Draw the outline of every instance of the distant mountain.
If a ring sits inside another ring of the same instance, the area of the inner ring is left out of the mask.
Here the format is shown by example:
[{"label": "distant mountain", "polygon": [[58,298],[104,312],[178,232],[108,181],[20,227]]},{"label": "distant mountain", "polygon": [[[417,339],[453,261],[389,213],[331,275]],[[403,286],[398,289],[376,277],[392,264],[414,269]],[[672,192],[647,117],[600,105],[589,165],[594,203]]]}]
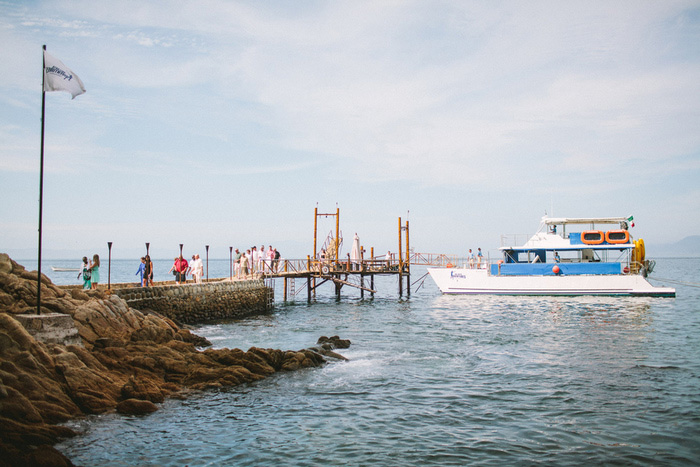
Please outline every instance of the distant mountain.
[{"label": "distant mountain", "polygon": [[674,243],[654,245],[645,245],[647,254],[646,256],[650,258],[661,257],[700,257],[700,234],[686,237],[679,241]]}]

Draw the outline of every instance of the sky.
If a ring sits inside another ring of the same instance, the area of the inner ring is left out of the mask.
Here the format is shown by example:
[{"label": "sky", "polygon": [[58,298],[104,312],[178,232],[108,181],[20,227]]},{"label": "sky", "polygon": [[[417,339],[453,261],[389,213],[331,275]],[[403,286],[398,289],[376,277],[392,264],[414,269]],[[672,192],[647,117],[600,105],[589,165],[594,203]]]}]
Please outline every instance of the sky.
[{"label": "sky", "polygon": [[[88,91],[72,100],[67,92],[46,92],[42,246],[45,257],[65,258],[107,254],[110,240],[113,258],[139,258],[149,241],[153,258],[174,258],[182,242],[185,255],[203,254],[208,244],[210,257],[228,258],[230,246],[274,245],[287,258],[304,258],[313,252],[314,212],[339,213],[346,254],[356,232],[366,250],[379,255],[398,250],[398,220],[409,222],[410,244],[415,252],[464,256],[470,247],[492,251],[500,246],[500,234],[533,234],[543,214],[565,217],[635,216],[634,237],[644,238],[648,248],[700,234],[700,1],[365,1],[275,1],[173,0],[96,2],[91,0],[0,1],[0,251],[19,259],[37,257],[41,131],[42,46],[80,77]],[[335,227],[335,217],[318,218],[319,246]]]}]

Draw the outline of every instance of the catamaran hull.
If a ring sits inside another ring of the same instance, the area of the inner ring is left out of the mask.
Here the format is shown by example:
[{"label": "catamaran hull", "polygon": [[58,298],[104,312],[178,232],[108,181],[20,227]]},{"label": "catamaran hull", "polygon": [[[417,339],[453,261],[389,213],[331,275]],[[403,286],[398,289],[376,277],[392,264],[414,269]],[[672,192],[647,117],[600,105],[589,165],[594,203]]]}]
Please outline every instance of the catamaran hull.
[{"label": "catamaran hull", "polygon": [[505,276],[489,275],[487,269],[439,268],[429,268],[428,272],[443,294],[493,295],[562,295],[567,296],[590,295],[654,296],[661,297],[675,297],[675,288],[653,287],[642,275],[596,275],[522,276]]}]

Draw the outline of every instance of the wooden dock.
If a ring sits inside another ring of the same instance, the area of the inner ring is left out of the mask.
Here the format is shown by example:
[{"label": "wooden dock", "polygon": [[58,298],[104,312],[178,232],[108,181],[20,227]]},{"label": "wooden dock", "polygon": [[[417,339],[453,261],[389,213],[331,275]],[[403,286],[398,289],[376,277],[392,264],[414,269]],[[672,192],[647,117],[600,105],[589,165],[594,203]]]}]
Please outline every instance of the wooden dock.
[{"label": "wooden dock", "polygon": [[[399,296],[405,293],[410,297],[411,289],[411,265],[430,266],[445,266],[457,265],[460,260],[456,257],[439,254],[410,253],[406,258],[399,258],[394,254],[389,261],[384,257],[373,257],[354,262],[349,259],[343,261],[325,260],[313,260],[309,257],[305,260],[280,260],[277,264],[267,261],[262,264],[262,270],[255,273],[265,279],[276,279],[280,278],[284,280],[284,301],[291,300],[305,289],[308,302],[313,301],[317,289],[325,284],[329,283],[335,285],[335,293],[339,299],[343,285],[359,289],[361,298],[365,298],[365,292],[369,293],[372,298],[378,292],[375,287],[375,276],[396,276],[399,280]],[[302,281],[301,289],[297,287],[297,279]]]},{"label": "wooden dock", "polygon": [[[377,291],[375,287],[375,276],[381,275],[398,276],[398,295],[403,297],[404,291],[409,297],[411,292],[411,265],[438,266],[449,266],[458,264],[456,258],[443,255],[411,253],[409,241],[409,222],[398,218],[398,249],[396,253],[387,253],[388,256],[375,256],[374,248],[370,248],[370,255],[366,259],[364,255],[366,251],[355,234],[352,251],[354,256],[348,253],[346,258],[340,258],[339,253],[343,241],[340,229],[340,211],[338,207],[334,213],[319,213],[317,207],[314,212],[314,232],[313,253],[304,260],[295,260],[263,261],[253,273],[265,279],[283,278],[284,282],[284,302],[294,297],[305,288],[308,302],[314,299],[317,288],[327,283],[335,285],[335,293],[339,300],[342,287],[347,286],[359,289],[362,299],[367,291],[373,298]],[[319,248],[318,233],[318,219],[331,217],[334,221],[335,232],[331,231]],[[296,283],[297,278],[305,282],[301,289],[297,289]]]},{"label": "wooden dock", "polygon": [[406,293],[410,295],[410,264],[397,259],[392,258],[392,260],[378,259],[361,260],[360,262],[343,261],[297,260],[281,260],[278,265],[263,262],[263,271],[259,272],[263,278],[268,279],[282,278],[284,282],[284,297],[285,301],[302,291],[296,288],[296,280],[300,279],[306,283],[301,287],[306,289],[307,300],[312,302],[317,288],[327,283],[332,283],[335,287],[335,293],[339,298],[343,285],[359,289],[362,299],[366,291],[373,297],[377,292],[375,288],[375,275],[390,275],[399,277],[399,294],[403,295],[403,288],[402,284],[406,279]]}]

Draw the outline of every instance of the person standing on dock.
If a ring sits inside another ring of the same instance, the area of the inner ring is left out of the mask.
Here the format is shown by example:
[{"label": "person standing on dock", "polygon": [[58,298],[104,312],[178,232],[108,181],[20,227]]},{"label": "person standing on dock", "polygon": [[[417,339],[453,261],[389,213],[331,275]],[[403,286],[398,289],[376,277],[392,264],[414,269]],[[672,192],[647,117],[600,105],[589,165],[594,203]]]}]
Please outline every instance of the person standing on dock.
[{"label": "person standing on dock", "polygon": [[275,256],[275,252],[270,244],[269,246],[268,244],[267,257],[267,265],[268,267],[270,272],[274,272],[273,267],[274,260]]},{"label": "person standing on dock", "polygon": [[153,286],[154,272],[154,268],[153,263],[150,257],[150,255],[146,255],[145,257],[146,261],[146,284],[144,285],[149,286],[147,285]]},{"label": "person standing on dock", "polygon": [[[248,263],[249,259],[244,252],[241,256],[240,261],[240,266],[239,271],[238,278],[241,278],[241,276],[246,277],[248,274]],[[248,254],[250,254],[250,250],[248,250]]]},{"label": "person standing on dock", "polygon": [[238,248],[235,251],[235,255],[233,256],[234,266],[234,274],[239,278],[241,258],[242,254],[240,252]]},{"label": "person standing on dock", "polygon": [[90,280],[92,289],[96,289],[99,282],[99,272],[100,260],[98,254],[94,254],[92,263],[90,265],[90,272],[91,276]]},{"label": "person standing on dock", "polygon": [[85,255],[82,260],[83,260],[81,271],[78,276],[79,279],[82,274],[83,282],[83,289],[91,289],[91,277],[88,259]]},{"label": "person standing on dock", "polygon": [[258,264],[259,258],[259,251],[258,251],[256,246],[253,246],[251,250],[252,255],[250,261],[251,262],[250,267],[250,272],[254,274],[256,272],[256,268]]},{"label": "person standing on dock", "polygon": [[273,272],[277,273],[278,269],[279,262],[281,255],[276,248],[275,248],[273,252]]},{"label": "person standing on dock", "polygon": [[187,272],[191,275],[194,282],[197,283],[197,274],[196,265],[197,267],[196,259],[196,255],[192,255]]}]

